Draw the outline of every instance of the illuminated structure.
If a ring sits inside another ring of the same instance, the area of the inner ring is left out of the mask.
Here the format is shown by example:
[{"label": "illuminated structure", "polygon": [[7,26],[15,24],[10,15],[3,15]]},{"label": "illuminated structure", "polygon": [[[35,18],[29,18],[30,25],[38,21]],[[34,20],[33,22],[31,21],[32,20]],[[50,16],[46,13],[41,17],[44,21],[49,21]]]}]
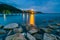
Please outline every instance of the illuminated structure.
[{"label": "illuminated structure", "polygon": [[31,25],[35,25],[34,18],[34,11],[35,10],[31,9],[30,19],[29,23],[30,22],[29,24]]}]

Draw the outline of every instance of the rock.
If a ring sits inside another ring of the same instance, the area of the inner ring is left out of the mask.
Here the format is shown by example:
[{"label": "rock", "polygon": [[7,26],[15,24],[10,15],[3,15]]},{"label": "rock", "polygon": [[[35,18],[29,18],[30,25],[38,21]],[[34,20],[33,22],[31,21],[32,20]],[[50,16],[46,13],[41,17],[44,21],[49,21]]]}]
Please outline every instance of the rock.
[{"label": "rock", "polygon": [[60,23],[56,23],[57,26],[60,26]]},{"label": "rock", "polygon": [[60,33],[60,29],[55,30]]},{"label": "rock", "polygon": [[2,24],[1,26],[0,24],[0,28],[3,28]]},{"label": "rock", "polygon": [[34,34],[33,36],[38,40],[42,40],[43,38],[42,34]]},{"label": "rock", "polygon": [[11,35],[5,38],[7,39],[4,40],[26,40],[24,36],[20,33],[16,33],[18,34]]},{"label": "rock", "polygon": [[37,29],[36,29],[32,29],[28,32],[32,34],[39,32],[38,31]]},{"label": "rock", "polygon": [[56,36],[52,34],[50,34],[44,33],[44,37],[43,40],[57,40]]},{"label": "rock", "polygon": [[29,40],[36,40],[35,37],[34,38],[31,34],[27,33],[27,36]]},{"label": "rock", "polygon": [[14,32],[19,33],[23,32],[23,30],[20,26],[20,28],[16,28],[15,27]]},{"label": "rock", "polygon": [[3,28],[8,30],[13,29],[18,27],[18,24],[16,23],[12,23],[7,25]]},{"label": "rock", "polygon": [[60,36],[56,36],[58,40],[60,40]]},{"label": "rock", "polygon": [[47,25],[51,28],[54,29],[58,29],[60,27],[58,26],[52,25]]},{"label": "rock", "polygon": [[52,29],[46,28],[40,28],[46,33],[51,33]]},{"label": "rock", "polygon": [[4,30],[0,29],[0,34],[5,34],[7,32]]}]

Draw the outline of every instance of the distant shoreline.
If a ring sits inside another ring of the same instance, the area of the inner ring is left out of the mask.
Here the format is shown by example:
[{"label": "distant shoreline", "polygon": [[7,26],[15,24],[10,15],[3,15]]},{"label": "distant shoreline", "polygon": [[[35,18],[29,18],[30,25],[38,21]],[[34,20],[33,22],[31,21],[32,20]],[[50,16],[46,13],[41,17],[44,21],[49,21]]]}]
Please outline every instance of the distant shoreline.
[{"label": "distant shoreline", "polygon": [[[21,14],[4,14],[7,16],[14,16],[19,15]],[[3,14],[0,14],[0,16],[3,16]]]}]

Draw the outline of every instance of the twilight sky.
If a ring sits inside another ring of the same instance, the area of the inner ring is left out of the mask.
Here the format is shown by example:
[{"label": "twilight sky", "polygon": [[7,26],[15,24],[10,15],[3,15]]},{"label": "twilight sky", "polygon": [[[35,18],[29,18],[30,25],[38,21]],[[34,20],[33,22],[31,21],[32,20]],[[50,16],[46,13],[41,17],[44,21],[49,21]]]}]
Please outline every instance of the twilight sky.
[{"label": "twilight sky", "polygon": [[17,8],[26,10],[29,9],[33,9],[37,11],[40,11],[46,13],[60,13],[60,0],[0,0],[0,3],[2,3],[2,2],[16,7]]}]

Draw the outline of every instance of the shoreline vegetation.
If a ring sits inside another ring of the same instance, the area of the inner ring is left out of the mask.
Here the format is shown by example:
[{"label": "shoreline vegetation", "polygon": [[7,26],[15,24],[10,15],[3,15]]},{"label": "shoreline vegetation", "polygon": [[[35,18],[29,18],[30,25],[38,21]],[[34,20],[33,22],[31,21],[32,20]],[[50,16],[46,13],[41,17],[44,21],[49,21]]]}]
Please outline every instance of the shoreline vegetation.
[{"label": "shoreline vegetation", "polygon": [[[16,13],[14,14],[19,13],[30,13],[31,10],[22,10],[12,6],[7,4],[0,4],[0,14],[3,13],[7,14],[12,13]],[[43,12],[35,11],[33,12],[37,13],[41,13]]]}]

